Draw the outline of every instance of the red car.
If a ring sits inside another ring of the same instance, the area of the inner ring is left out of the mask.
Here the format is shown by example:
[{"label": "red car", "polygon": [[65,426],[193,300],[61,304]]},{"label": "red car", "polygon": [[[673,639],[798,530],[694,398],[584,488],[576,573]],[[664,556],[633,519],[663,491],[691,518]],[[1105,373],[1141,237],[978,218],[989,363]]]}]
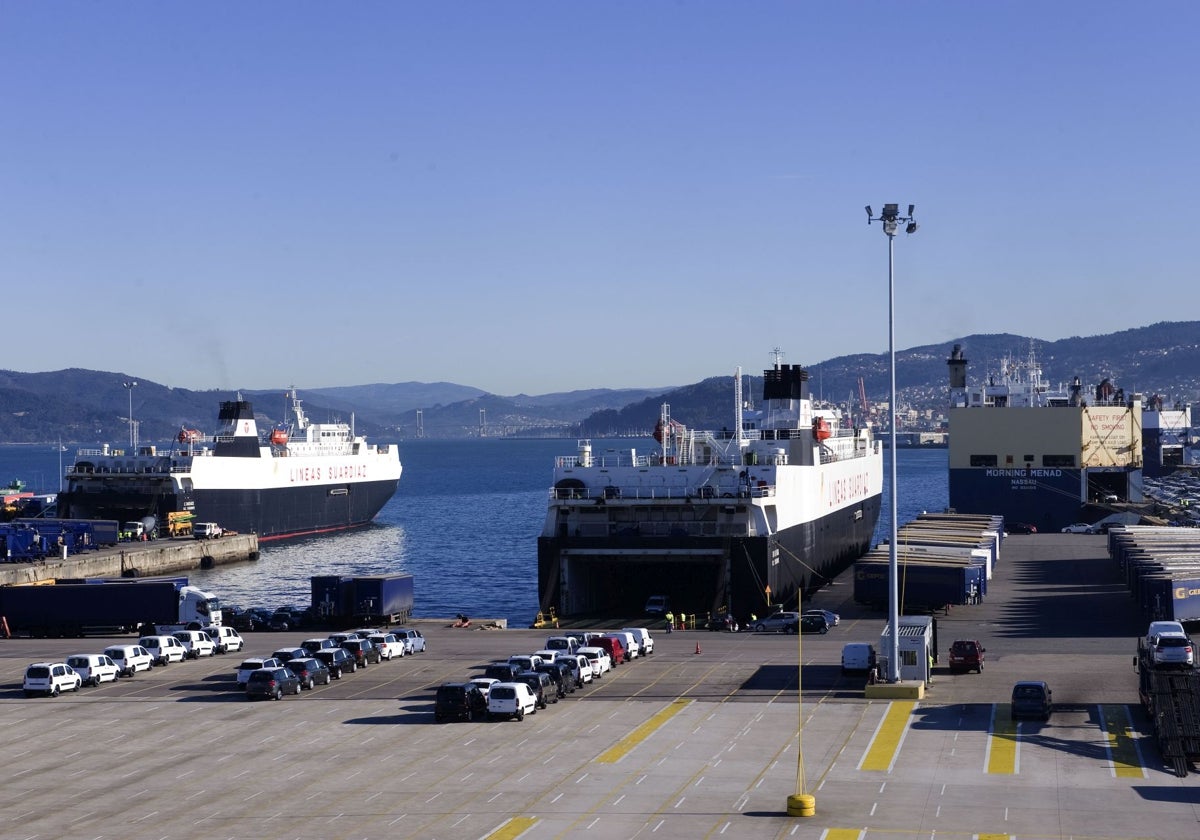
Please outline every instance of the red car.
[{"label": "red car", "polygon": [[618,639],[606,636],[602,636],[591,640],[590,645],[603,648],[609,655],[614,667],[618,664],[628,661],[624,647]]},{"label": "red car", "polygon": [[972,640],[957,640],[952,643],[949,654],[949,671],[953,673],[974,670],[981,673],[983,669],[986,649],[982,647],[978,641]]}]

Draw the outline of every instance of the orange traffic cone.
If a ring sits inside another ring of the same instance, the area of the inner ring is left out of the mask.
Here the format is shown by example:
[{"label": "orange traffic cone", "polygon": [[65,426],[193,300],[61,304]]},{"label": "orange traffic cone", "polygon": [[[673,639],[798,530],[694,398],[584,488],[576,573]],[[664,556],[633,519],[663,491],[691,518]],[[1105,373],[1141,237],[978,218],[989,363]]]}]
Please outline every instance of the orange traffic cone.
[{"label": "orange traffic cone", "polygon": [[698,655],[702,653],[701,648],[699,643],[698,642],[696,643],[695,654],[697,654]]}]

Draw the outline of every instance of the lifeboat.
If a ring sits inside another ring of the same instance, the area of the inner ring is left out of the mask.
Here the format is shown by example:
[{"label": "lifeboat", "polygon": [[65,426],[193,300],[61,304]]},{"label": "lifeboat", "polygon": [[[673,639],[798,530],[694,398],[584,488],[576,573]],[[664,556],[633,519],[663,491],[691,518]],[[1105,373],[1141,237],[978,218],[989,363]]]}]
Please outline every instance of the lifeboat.
[{"label": "lifeboat", "polygon": [[178,436],[178,441],[183,444],[201,442],[204,436],[199,430],[182,428]]},{"label": "lifeboat", "polygon": [[828,439],[832,433],[828,422],[825,418],[819,417],[813,421],[813,435],[816,440],[821,441]]},{"label": "lifeboat", "polygon": [[664,443],[664,439],[668,433],[672,435],[680,435],[686,431],[686,427],[682,424],[674,420],[670,420],[668,425],[665,427],[661,419],[657,421],[653,434],[654,439],[660,443]]},{"label": "lifeboat", "polygon": [[287,430],[283,429],[274,429],[271,433],[270,438],[270,442],[272,445],[283,446],[287,444],[289,439]]}]

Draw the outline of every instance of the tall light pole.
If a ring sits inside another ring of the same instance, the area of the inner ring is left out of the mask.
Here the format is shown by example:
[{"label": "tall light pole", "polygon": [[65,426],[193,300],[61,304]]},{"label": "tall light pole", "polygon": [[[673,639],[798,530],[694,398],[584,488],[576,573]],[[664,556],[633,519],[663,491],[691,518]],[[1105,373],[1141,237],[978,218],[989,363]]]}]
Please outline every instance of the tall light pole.
[{"label": "tall light pole", "polygon": [[127,389],[129,397],[129,410],[128,417],[130,436],[130,444],[131,454],[136,454],[136,444],[134,420],[132,414],[132,389],[138,385],[137,381],[132,380],[123,382],[123,386]]},{"label": "tall light pole", "polygon": [[897,544],[897,497],[898,493],[897,476],[896,399],[894,260],[894,241],[898,225],[904,222],[907,235],[915,233],[918,227],[914,217],[915,205],[908,205],[908,215],[900,215],[898,204],[885,204],[880,215],[876,217],[869,205],[865,207],[869,224],[874,221],[882,221],[883,231],[888,239],[889,335],[889,362],[890,380],[889,403],[890,486],[889,585],[889,639],[887,680],[894,683],[899,681],[899,610]]}]

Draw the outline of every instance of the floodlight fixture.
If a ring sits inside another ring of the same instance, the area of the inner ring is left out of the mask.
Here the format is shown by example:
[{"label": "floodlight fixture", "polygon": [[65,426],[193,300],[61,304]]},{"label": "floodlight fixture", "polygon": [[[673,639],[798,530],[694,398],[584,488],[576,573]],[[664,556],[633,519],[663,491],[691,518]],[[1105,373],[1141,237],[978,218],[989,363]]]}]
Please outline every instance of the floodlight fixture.
[{"label": "floodlight fixture", "polygon": [[919,229],[919,225],[914,221],[910,221],[906,228],[906,233],[911,234],[915,233]]},{"label": "floodlight fixture", "polygon": [[869,224],[871,218],[874,214],[870,205],[865,206],[866,215],[867,213]]}]

